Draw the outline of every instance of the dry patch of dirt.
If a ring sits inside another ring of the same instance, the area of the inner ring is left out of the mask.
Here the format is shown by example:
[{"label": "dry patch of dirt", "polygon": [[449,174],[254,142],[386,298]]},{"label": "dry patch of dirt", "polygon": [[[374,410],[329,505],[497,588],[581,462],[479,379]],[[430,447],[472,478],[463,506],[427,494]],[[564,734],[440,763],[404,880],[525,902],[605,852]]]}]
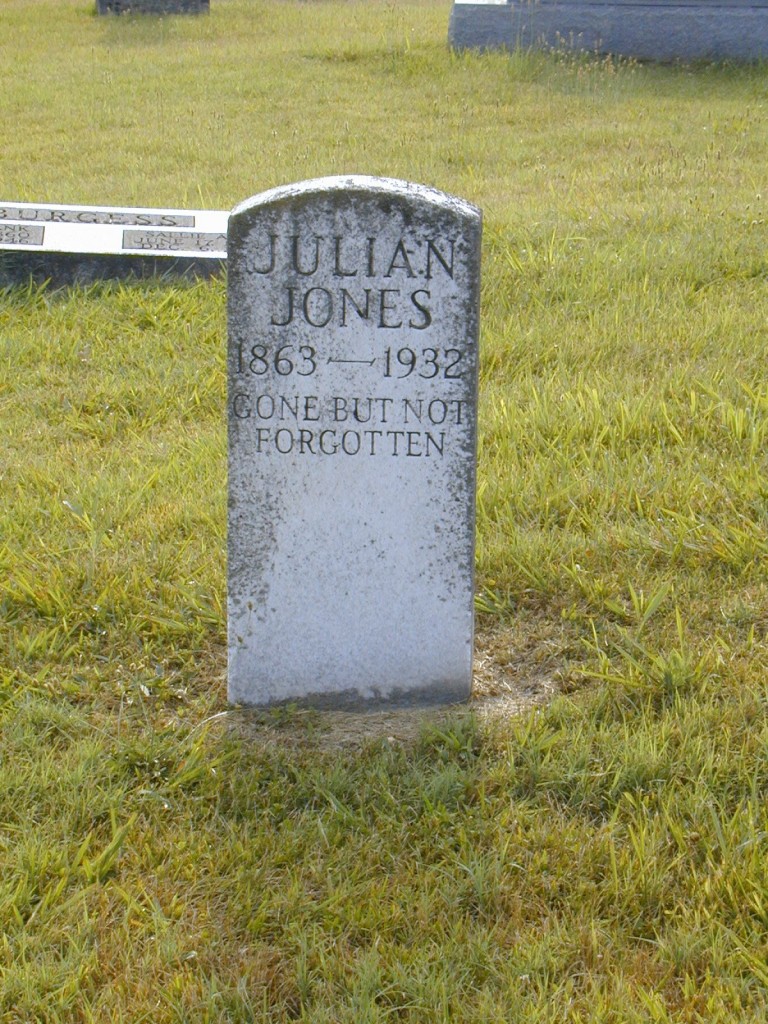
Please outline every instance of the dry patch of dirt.
[{"label": "dry patch of dirt", "polygon": [[551,700],[560,689],[557,679],[540,665],[525,664],[516,655],[515,632],[512,628],[481,632],[476,636],[471,700],[466,704],[424,708],[397,708],[362,712],[305,710],[296,708],[259,712],[238,709],[224,713],[227,726],[238,735],[260,742],[307,746],[322,750],[360,748],[372,742],[402,743],[415,739],[427,724],[437,725],[464,713],[475,714],[482,723],[504,719]]}]

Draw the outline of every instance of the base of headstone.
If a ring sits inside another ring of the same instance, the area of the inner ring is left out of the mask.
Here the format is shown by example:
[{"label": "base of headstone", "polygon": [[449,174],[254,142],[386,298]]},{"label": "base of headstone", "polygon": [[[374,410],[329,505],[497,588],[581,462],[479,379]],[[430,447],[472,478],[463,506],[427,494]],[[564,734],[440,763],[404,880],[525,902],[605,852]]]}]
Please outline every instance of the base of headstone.
[{"label": "base of headstone", "polygon": [[79,253],[50,253],[44,255],[26,252],[11,252],[0,250],[0,287],[25,285],[30,282],[38,285],[47,284],[55,288],[92,284],[98,281],[158,278],[210,278],[222,272],[226,264],[224,260],[201,257],[153,256],[127,256],[103,254],[89,257]]},{"label": "base of headstone", "polygon": [[491,0],[476,2],[455,1],[453,5],[449,28],[449,43],[456,49],[562,49],[664,62],[705,60],[712,61],[732,60],[742,62],[759,60],[768,56],[768,3],[745,0],[646,0],[591,0],[538,0],[534,3]]},{"label": "base of headstone", "polygon": [[192,14],[207,13],[209,9],[209,0],[97,0],[97,13],[101,15],[106,14],[153,14],[157,15],[172,14]]}]

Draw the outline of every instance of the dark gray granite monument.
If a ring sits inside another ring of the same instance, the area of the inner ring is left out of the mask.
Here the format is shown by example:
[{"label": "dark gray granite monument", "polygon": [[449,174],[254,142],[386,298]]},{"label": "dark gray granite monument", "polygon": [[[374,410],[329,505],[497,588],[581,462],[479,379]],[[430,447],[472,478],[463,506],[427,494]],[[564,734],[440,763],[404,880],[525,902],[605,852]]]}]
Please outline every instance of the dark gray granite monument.
[{"label": "dark gray granite monument", "polygon": [[534,48],[543,49],[558,48],[668,62],[706,60],[753,61],[768,57],[768,0],[534,0],[454,0],[449,27],[449,42],[455,49]]},{"label": "dark gray granite monument", "polygon": [[260,706],[292,701],[322,707],[448,703],[468,699],[471,686],[473,635],[476,433],[481,216],[476,208],[436,190],[395,180],[356,176],[314,180],[276,189],[243,202],[230,215],[228,239],[228,384],[229,474],[228,567],[229,697],[232,702]]},{"label": "dark gray granite monument", "polygon": [[47,281],[54,286],[89,283],[106,278],[144,277],[161,275],[206,277],[221,271],[226,259],[226,236],[228,213],[224,211],[176,210],[69,206],[0,201],[0,286]]},{"label": "dark gray granite monument", "polygon": [[162,15],[169,14],[192,14],[205,13],[209,11],[209,0],[97,0],[97,10],[99,14],[121,14],[125,13]]}]

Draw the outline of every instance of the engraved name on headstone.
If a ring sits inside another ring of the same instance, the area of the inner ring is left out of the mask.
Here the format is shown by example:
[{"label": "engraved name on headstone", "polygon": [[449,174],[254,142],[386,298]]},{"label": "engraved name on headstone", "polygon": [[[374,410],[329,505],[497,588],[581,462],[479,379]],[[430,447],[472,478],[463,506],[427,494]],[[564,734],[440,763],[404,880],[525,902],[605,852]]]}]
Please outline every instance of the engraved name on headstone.
[{"label": "engraved name on headstone", "polygon": [[160,251],[177,251],[226,252],[227,237],[225,233],[195,232],[182,231],[176,232],[168,232],[157,230],[123,230],[122,249],[136,249]]},{"label": "engraved name on headstone", "polygon": [[44,226],[29,226],[25,225],[8,223],[4,224],[0,223],[0,245],[43,245],[45,232]]},{"label": "engraved name on headstone", "polygon": [[31,204],[20,205],[0,204],[0,221],[7,220],[83,224],[130,225],[153,227],[195,227],[195,215],[159,212],[153,213],[145,211],[117,210],[75,207],[35,206]]},{"label": "engraved name on headstone", "polygon": [[355,176],[305,182],[264,193],[238,206],[230,216],[228,239],[228,329],[229,517],[228,562],[229,700],[258,707],[288,701],[328,706],[453,702],[469,698],[472,669],[479,277],[481,214],[474,206],[433,189],[394,180]]}]

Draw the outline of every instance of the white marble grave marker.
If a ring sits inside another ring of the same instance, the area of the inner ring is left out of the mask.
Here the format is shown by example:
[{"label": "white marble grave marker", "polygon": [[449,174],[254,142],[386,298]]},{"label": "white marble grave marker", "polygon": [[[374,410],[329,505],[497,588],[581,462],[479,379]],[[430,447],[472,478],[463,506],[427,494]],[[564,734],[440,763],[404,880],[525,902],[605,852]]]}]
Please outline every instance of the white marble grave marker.
[{"label": "white marble grave marker", "polygon": [[72,284],[87,284],[100,279],[157,276],[210,276],[222,270],[226,257],[226,233],[228,213],[223,211],[71,206],[0,201],[0,286],[26,284],[30,279],[57,287]]},{"label": "white marble grave marker", "polygon": [[321,179],[275,189],[244,202],[230,216],[228,238],[229,407],[228,680],[230,701],[259,706],[289,701],[328,706],[453,702],[470,696],[472,661],[480,235],[481,213],[466,202],[425,187],[387,179],[355,176]]}]

